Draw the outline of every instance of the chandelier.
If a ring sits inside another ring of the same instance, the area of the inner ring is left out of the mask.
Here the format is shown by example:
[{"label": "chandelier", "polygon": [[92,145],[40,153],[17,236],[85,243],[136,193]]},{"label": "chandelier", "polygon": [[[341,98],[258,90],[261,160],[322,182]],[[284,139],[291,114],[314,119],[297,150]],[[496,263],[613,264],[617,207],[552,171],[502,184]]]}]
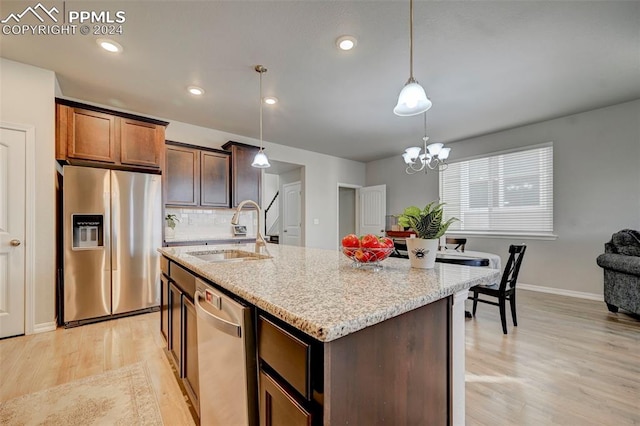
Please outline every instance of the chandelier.
[{"label": "chandelier", "polygon": [[406,173],[411,175],[424,170],[425,175],[430,170],[435,170],[444,171],[448,166],[446,161],[449,156],[451,148],[446,147],[441,143],[434,143],[427,145],[428,140],[426,124],[426,111],[424,114],[424,134],[423,141],[424,147],[411,147],[406,149],[402,156],[407,165],[406,169]]}]

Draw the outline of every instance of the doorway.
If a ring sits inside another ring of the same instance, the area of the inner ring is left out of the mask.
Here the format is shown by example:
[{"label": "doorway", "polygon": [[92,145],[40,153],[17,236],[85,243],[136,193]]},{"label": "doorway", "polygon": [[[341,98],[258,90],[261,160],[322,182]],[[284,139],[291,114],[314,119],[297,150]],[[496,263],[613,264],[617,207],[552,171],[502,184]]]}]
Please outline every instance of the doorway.
[{"label": "doorway", "polygon": [[361,236],[365,234],[372,234],[384,237],[385,231],[386,201],[386,185],[380,185],[367,187],[363,187],[356,185],[338,183],[338,224],[337,228],[338,236],[338,249],[340,245],[342,237],[351,233]]},{"label": "doorway", "polygon": [[338,199],[339,211],[338,219],[339,237],[341,238],[349,234],[356,234],[356,189],[349,187],[338,187],[339,195],[339,201]]},{"label": "doorway", "polygon": [[268,241],[291,245],[304,246],[305,242],[305,167],[299,164],[270,160],[271,167],[264,170],[262,207],[265,218],[265,237]]}]

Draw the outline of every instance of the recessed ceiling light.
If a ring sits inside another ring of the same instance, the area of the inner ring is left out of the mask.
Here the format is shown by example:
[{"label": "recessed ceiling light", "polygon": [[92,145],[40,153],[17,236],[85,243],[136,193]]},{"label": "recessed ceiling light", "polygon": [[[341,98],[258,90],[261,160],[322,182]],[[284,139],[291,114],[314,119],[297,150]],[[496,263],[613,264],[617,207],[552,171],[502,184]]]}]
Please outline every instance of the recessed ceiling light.
[{"label": "recessed ceiling light", "polygon": [[279,100],[275,97],[265,97],[263,102],[269,105],[273,105],[277,103],[278,101]]},{"label": "recessed ceiling light", "polygon": [[192,95],[199,96],[203,95],[205,91],[201,88],[196,86],[189,86],[187,89]]},{"label": "recessed ceiling light", "polygon": [[106,39],[97,39],[97,44],[105,50],[112,53],[119,53],[123,51],[123,47],[118,43],[112,40]]},{"label": "recessed ceiling light", "polygon": [[336,41],[336,45],[342,50],[347,51],[352,49],[357,46],[357,41],[355,37],[347,35],[346,35],[339,37]]}]

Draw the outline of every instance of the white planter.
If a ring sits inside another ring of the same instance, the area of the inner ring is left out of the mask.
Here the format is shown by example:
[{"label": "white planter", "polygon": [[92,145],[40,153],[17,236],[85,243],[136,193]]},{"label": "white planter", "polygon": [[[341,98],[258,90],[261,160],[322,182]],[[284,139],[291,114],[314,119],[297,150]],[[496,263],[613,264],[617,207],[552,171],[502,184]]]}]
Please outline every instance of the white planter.
[{"label": "white planter", "polygon": [[406,238],[408,253],[411,267],[423,269],[431,269],[435,267],[435,262],[439,239]]},{"label": "white planter", "polygon": [[165,227],[165,239],[173,239],[175,236],[175,230],[176,229],[168,227]]}]

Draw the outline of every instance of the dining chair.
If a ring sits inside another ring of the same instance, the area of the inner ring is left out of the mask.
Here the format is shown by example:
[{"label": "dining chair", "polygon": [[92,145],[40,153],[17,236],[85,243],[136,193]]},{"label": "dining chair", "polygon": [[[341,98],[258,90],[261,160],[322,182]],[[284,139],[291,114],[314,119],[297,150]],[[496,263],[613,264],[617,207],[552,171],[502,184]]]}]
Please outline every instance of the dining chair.
[{"label": "dining chair", "polygon": [[462,238],[446,237],[445,240],[445,249],[450,249],[449,245],[450,246],[456,246],[452,249],[458,251],[464,252],[467,240],[466,238]]},{"label": "dining chair", "polygon": [[[473,301],[472,315],[475,317],[478,302],[499,306],[503,333],[507,335],[506,320],[506,300],[510,302],[511,313],[514,326],[517,326],[516,305],[516,285],[519,272],[526,249],[526,244],[519,245],[510,245],[509,250],[510,255],[504,270],[500,283],[496,283],[491,285],[479,285],[471,287],[469,291],[474,294],[468,298]],[[480,294],[496,298],[499,301],[488,300],[479,298]]]}]

